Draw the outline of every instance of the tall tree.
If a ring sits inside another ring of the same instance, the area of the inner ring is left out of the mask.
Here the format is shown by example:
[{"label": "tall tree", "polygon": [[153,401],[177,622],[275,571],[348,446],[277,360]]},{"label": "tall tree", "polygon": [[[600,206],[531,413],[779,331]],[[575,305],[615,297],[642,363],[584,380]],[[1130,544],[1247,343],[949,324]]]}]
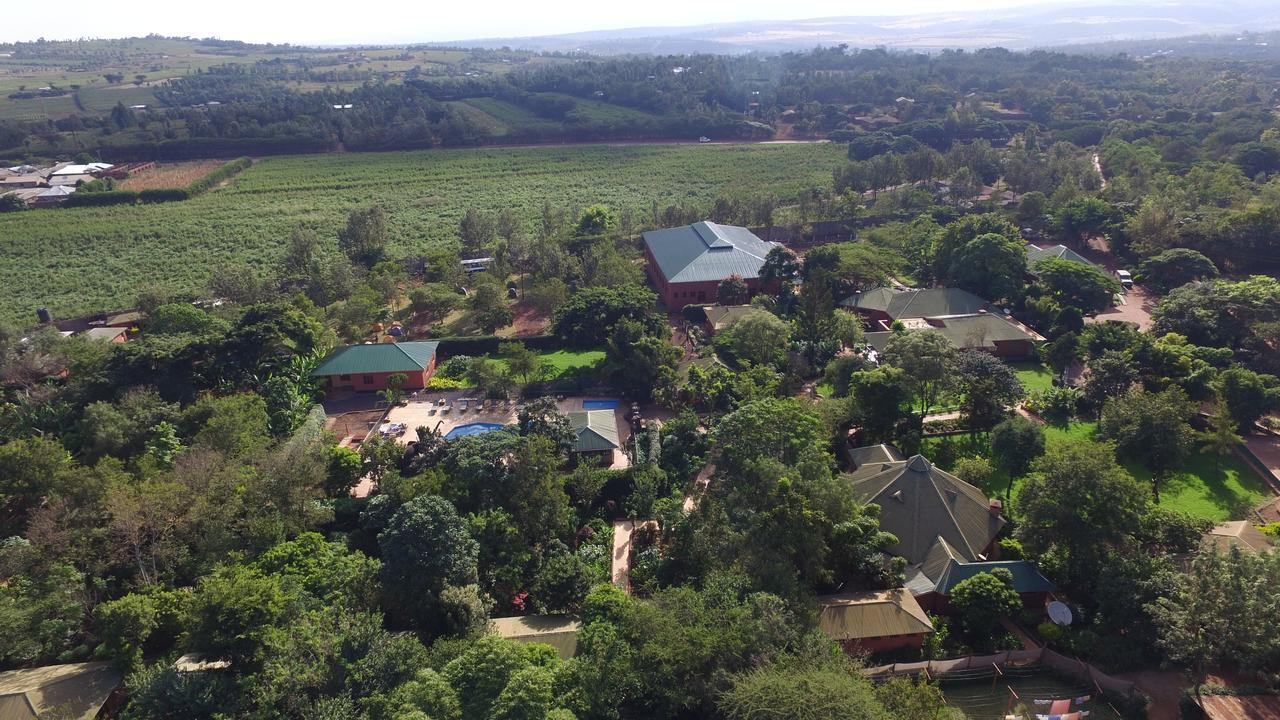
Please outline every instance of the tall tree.
[{"label": "tall tree", "polygon": [[1180,388],[1173,387],[1159,393],[1151,393],[1139,390],[1109,400],[1103,408],[1098,429],[1101,436],[1114,442],[1120,457],[1142,463],[1152,474],[1153,493],[1158,502],[1161,484],[1183,463],[1193,450],[1195,434],[1188,423],[1195,412],[1195,407]]},{"label": "tall tree", "polygon": [[1026,549],[1037,556],[1053,552],[1062,559],[1067,581],[1087,589],[1094,585],[1097,569],[1109,550],[1128,548],[1133,540],[1133,534],[1149,504],[1149,492],[1115,461],[1114,445],[1085,441],[1071,441],[1053,446],[1032,465],[1032,471],[1020,489],[1018,504],[1022,518],[1017,534]]},{"label": "tall tree", "polygon": [[385,214],[381,206],[375,205],[366,208],[358,208],[349,213],[346,226],[339,234],[339,247],[348,258],[353,262],[371,266],[381,259],[385,254],[388,237]]},{"label": "tall tree", "polygon": [[905,371],[912,384],[919,414],[922,419],[938,404],[944,394],[954,386],[955,376],[956,350],[942,334],[933,330],[895,332],[886,344],[883,356],[884,362]]}]

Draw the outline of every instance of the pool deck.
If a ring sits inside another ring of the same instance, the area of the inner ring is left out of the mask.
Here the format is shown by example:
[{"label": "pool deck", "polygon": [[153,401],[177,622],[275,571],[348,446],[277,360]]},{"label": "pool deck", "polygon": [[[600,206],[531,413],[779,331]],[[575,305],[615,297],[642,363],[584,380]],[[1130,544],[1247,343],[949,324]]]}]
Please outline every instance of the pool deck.
[{"label": "pool deck", "polygon": [[[480,399],[473,389],[422,393],[412,399],[405,406],[392,408],[386,419],[388,423],[404,423],[408,429],[399,439],[401,443],[407,444],[418,440],[417,427],[424,426],[438,430],[443,436],[458,426],[478,423],[491,423],[506,425],[515,423],[521,402],[514,400],[506,402],[485,401],[484,409],[479,408]],[[619,404],[613,411],[620,441],[624,447],[630,439],[631,427],[625,416],[629,411],[627,403],[615,398],[570,396],[556,402],[560,412],[581,411],[585,400],[613,400]],[[629,459],[623,450],[615,450],[610,468],[621,469],[629,468]],[[463,399],[470,405],[466,411],[460,410]],[[447,403],[443,407],[438,404],[442,399]]]}]

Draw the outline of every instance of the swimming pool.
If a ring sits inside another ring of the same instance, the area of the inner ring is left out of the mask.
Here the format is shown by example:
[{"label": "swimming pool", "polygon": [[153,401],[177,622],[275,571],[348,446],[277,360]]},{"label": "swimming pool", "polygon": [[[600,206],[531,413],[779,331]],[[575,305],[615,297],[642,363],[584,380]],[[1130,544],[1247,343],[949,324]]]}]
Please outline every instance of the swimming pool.
[{"label": "swimming pool", "polygon": [[619,401],[615,400],[583,400],[582,405],[584,410],[592,410],[615,409],[619,408]]},{"label": "swimming pool", "polygon": [[505,427],[502,424],[477,422],[460,425],[453,428],[444,436],[446,440],[481,434]]}]

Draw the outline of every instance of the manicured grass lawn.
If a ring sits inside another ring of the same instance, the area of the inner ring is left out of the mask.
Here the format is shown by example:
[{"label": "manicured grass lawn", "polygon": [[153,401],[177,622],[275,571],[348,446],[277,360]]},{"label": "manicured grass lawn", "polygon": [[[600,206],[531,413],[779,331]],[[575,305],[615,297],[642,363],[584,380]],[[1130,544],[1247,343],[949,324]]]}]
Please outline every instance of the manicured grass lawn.
[{"label": "manicured grass lawn", "polygon": [[[576,351],[562,350],[538,353],[547,370],[545,380],[556,380],[566,373],[576,369],[592,367],[604,359],[605,353],[601,350]],[[497,355],[490,358],[497,364],[505,368],[507,360]]]},{"label": "manicured grass lawn", "polygon": [[1027,393],[1046,390],[1052,387],[1053,373],[1051,369],[1037,362],[1024,362],[1009,363]]},{"label": "manicured grass lawn", "polygon": [[[1241,518],[1270,495],[1267,485],[1236,456],[1220,457],[1198,451],[1161,487],[1160,506],[1217,522]],[[988,435],[983,433],[974,436],[965,435],[925,438],[921,451],[926,457],[947,455],[938,449],[945,443],[951,443],[955,450],[954,457],[988,457],[990,453]],[[1096,422],[1074,422],[1064,427],[1051,425],[1045,426],[1046,442],[1048,447],[1075,439],[1091,439],[1096,429]],[[997,471],[982,488],[989,496],[1003,496],[1008,486],[1008,476]],[[1138,463],[1124,463],[1125,467],[1138,480],[1149,487],[1151,474]],[[1021,483],[1021,477],[1012,484],[1011,499],[1016,500]]]}]

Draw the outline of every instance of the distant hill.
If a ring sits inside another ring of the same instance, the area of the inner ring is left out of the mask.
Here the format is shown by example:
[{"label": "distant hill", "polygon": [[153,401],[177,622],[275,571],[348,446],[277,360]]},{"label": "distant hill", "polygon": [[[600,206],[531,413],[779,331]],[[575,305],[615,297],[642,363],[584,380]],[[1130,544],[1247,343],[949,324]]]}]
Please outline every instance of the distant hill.
[{"label": "distant hill", "polygon": [[1129,3],[1101,0],[1097,2],[1043,5],[996,10],[883,17],[836,17],[799,20],[738,22],[684,27],[643,27],[548,36],[467,40],[455,45],[474,47],[507,47],[544,51],[576,51],[598,54],[649,53],[653,54],[778,52],[844,43],[856,47],[884,46],[928,51],[949,48],[1003,47],[1017,49],[1167,38],[1196,35],[1221,35],[1280,28],[1280,4],[1270,0],[1178,0]]}]

